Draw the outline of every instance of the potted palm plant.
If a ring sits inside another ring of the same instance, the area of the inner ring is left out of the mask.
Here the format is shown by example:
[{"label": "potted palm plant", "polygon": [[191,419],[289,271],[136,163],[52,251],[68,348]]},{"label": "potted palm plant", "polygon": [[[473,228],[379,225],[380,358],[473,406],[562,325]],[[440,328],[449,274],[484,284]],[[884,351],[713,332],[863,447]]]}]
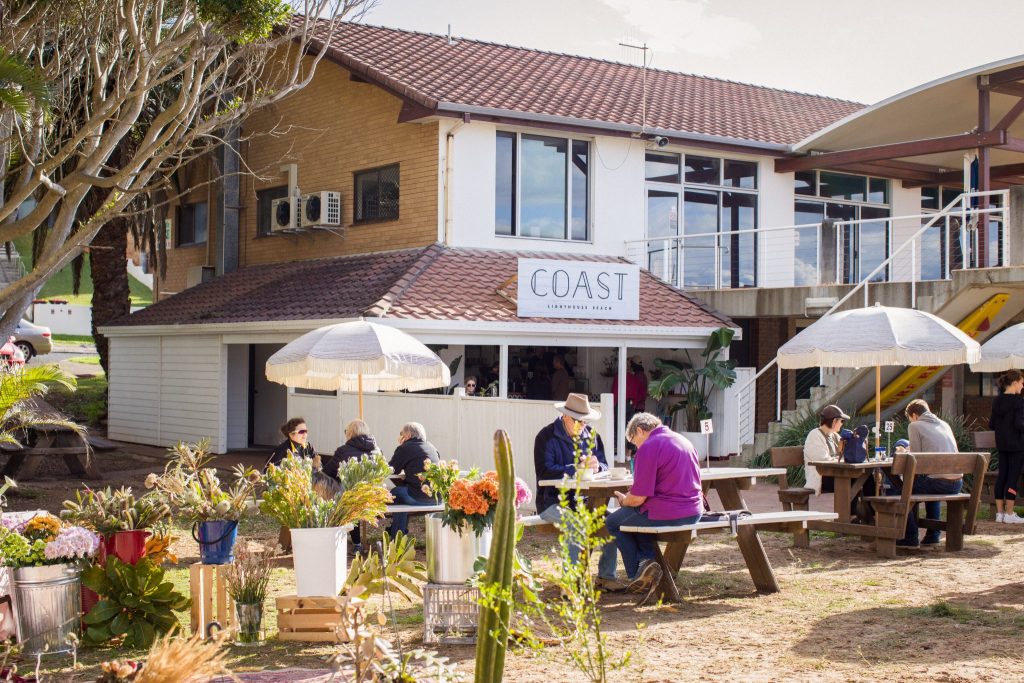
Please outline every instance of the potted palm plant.
[{"label": "potted palm plant", "polygon": [[262,644],[264,640],[262,626],[264,605],[272,569],[268,552],[252,552],[242,544],[236,554],[235,562],[225,568],[224,579],[227,591],[234,603],[236,622],[235,644],[247,646]]},{"label": "potted palm plant", "polygon": [[[736,381],[736,360],[720,358],[728,348],[734,335],[734,329],[722,327],[715,330],[709,337],[705,347],[701,352],[702,366],[697,368],[688,350],[684,350],[686,362],[664,359],[655,359],[655,366],[660,375],[649,383],[648,391],[653,398],[661,399],[672,394],[686,395],[684,399],[668,406],[669,413],[673,415],[681,409],[685,409],[687,432],[699,434],[699,421],[712,417],[708,402],[714,389],[725,389]],[[690,438],[695,444],[704,440]]]},{"label": "potted palm plant", "polygon": [[[348,530],[361,521],[375,522],[384,515],[391,496],[382,483],[391,470],[373,465],[371,457],[342,463],[339,469],[340,484],[323,485],[332,481],[317,472],[319,481],[315,487],[313,465],[310,459],[297,459],[290,455],[276,465],[270,465],[262,479],[266,488],[259,506],[260,511],[274,518],[291,533],[297,593],[298,597],[315,596],[336,596],[344,585],[346,574]],[[348,470],[356,467],[365,468],[367,479],[354,478]]]},{"label": "potted palm plant", "polygon": [[195,444],[179,443],[169,450],[172,456],[162,475],[150,474],[145,483],[146,487],[157,491],[176,513],[192,524],[193,538],[199,543],[201,560],[205,564],[228,564],[233,561],[233,550],[237,536],[238,521],[249,512],[248,499],[254,496],[258,475],[248,469],[236,467],[234,471],[235,481],[229,486],[222,484],[216,469],[209,466],[213,459],[209,454],[209,440],[203,440]]}]

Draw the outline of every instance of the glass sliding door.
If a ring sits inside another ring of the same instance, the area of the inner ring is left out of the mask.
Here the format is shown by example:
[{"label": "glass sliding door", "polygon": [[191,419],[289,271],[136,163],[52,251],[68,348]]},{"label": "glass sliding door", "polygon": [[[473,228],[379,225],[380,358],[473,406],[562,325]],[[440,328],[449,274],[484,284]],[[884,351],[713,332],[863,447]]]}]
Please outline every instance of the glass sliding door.
[{"label": "glass sliding door", "polygon": [[[872,221],[859,223],[856,261],[859,269],[858,282],[866,278],[885,261],[889,253],[889,221],[885,220]],[[860,217],[866,221],[872,219],[887,219],[890,212],[886,209],[865,206],[860,208]],[[888,281],[888,267],[879,270],[871,279],[872,282]]]},{"label": "glass sliding door", "polygon": [[[738,234],[722,234],[719,254],[721,258],[721,288],[755,287],[757,282],[756,274],[757,246],[755,232],[742,232]],[[722,196],[721,229],[723,233],[756,229],[757,225],[756,195],[731,192],[723,192]]]},{"label": "glass sliding door", "polygon": [[[795,230],[794,261],[794,284],[798,286],[807,285],[815,285],[819,284],[818,269],[818,234],[819,228],[815,226]],[[824,204],[817,202],[795,201],[795,224],[819,224],[824,218]]]},{"label": "glass sliding door", "polygon": [[680,196],[678,192],[648,188],[647,193],[647,253],[648,270],[657,277],[674,285],[678,285],[679,247],[677,238],[679,234],[679,202]]},{"label": "glass sliding door", "polygon": [[[683,286],[697,288],[716,288],[717,277],[719,216],[719,193],[687,189],[684,195],[684,232],[685,238],[682,243],[683,255]],[[707,235],[707,237],[695,237],[700,235]]]}]

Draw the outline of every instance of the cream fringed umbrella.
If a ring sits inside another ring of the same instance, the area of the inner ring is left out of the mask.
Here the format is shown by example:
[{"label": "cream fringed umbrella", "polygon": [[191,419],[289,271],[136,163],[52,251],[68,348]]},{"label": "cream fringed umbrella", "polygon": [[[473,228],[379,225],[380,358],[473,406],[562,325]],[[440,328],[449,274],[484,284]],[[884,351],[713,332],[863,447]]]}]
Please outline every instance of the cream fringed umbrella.
[{"label": "cream fringed umbrella", "polygon": [[975,372],[999,372],[1014,369],[1024,368],[1024,322],[1005,329],[986,342],[981,347],[981,358],[979,362],[971,364],[971,370]]},{"label": "cream fringed umbrella", "polygon": [[959,329],[932,314],[918,310],[882,306],[874,306],[840,312],[820,319],[799,333],[778,349],[778,364],[781,369],[795,369],[811,367],[854,368],[876,366],[876,447],[880,439],[881,405],[881,366],[943,366],[977,362],[981,356],[979,344]]},{"label": "cream fringed umbrella", "polygon": [[359,391],[359,417],[363,415],[362,391],[378,391],[420,390],[448,386],[451,380],[449,368],[435,353],[410,335],[389,326],[359,320],[318,328],[289,343],[270,357],[266,364],[266,379],[292,387],[321,390]]}]

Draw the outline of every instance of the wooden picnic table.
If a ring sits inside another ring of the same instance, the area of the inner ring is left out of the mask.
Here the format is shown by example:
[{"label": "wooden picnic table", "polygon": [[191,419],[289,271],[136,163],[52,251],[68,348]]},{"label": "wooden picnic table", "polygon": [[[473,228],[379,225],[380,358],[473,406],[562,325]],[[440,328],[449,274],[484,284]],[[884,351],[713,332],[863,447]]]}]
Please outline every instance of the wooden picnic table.
[{"label": "wooden picnic table", "polygon": [[893,459],[875,461],[866,461],[862,463],[852,463],[840,461],[821,461],[807,463],[815,468],[822,477],[828,476],[834,479],[834,511],[838,516],[835,521],[814,521],[808,523],[808,529],[860,535],[869,538],[876,538],[879,534],[879,527],[872,524],[852,524],[850,510],[851,502],[862,490],[868,479],[874,475],[875,470],[880,470],[898,485],[902,484],[901,478],[891,475]]},{"label": "wooden picnic table", "polygon": [[[711,487],[717,491],[723,506],[727,511],[744,510],[746,506],[741,491],[750,489],[757,477],[780,476],[785,472],[784,468],[763,468],[718,467],[700,469],[702,486],[706,493]],[[737,542],[756,589],[762,593],[778,592],[779,586],[766,553],[754,526],[740,525],[737,529]],[[684,559],[689,546],[689,538],[673,537],[667,539],[663,557],[657,558],[660,563],[671,570],[663,573],[661,591],[664,596],[679,596],[675,583],[675,576]],[[588,507],[594,510],[617,491],[627,492],[633,483],[632,477],[618,480],[602,477],[580,482],[580,489],[591,493],[586,500]],[[538,482],[538,486],[552,486],[560,488],[574,488],[577,480],[567,478],[555,480],[543,480]],[[661,551],[656,544],[660,556]]]},{"label": "wooden picnic table", "polygon": [[88,479],[102,479],[103,476],[96,464],[90,457],[90,449],[87,441],[82,436],[62,427],[46,426],[39,426],[31,428],[38,434],[34,446],[11,451],[10,457],[0,476],[6,476],[19,481],[31,478],[37,470],[41,458],[59,456],[72,474]]}]

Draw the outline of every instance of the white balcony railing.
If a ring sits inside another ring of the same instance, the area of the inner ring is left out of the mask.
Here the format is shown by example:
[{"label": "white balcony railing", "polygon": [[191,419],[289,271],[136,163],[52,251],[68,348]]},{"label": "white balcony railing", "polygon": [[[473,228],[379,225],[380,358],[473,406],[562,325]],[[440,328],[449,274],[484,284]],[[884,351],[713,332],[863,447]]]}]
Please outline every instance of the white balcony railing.
[{"label": "white balcony railing", "polygon": [[[1008,190],[963,194],[940,211],[890,217],[808,223],[774,227],[650,238],[625,242],[627,257],[673,285],[688,289],[731,289],[748,287],[805,286],[852,284],[868,289],[868,283],[897,281],[912,282],[949,279],[952,269],[999,266],[1008,252],[1007,208]],[[986,215],[989,227],[984,262],[980,260],[978,221]],[[984,209],[972,207],[983,196],[994,205]]]}]

